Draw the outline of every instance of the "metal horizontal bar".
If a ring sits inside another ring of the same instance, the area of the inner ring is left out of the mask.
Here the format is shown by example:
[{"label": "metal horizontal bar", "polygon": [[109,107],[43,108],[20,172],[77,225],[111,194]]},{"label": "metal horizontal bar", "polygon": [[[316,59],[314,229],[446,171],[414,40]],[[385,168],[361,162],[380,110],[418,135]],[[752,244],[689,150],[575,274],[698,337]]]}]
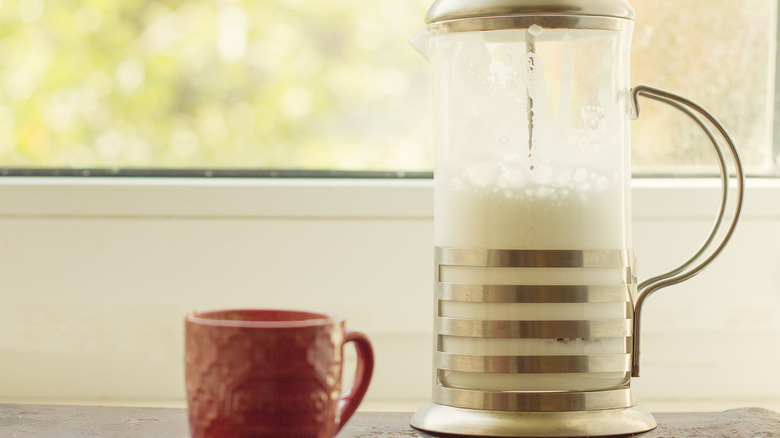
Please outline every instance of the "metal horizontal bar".
[{"label": "metal horizontal bar", "polygon": [[436,247],[436,263],[440,265],[470,266],[483,267],[547,267],[570,268],[616,268],[629,267],[632,259],[627,251],[621,250],[516,250],[494,249],[468,249]]},{"label": "metal horizontal bar", "polygon": [[[435,315],[441,317],[461,319],[500,320],[551,321],[584,321],[597,320],[596,315],[607,315],[612,319],[633,319],[633,306],[631,302],[620,301],[613,303],[500,303],[468,302],[444,300],[439,300]],[[478,317],[473,315],[493,315],[490,317],[484,316]],[[621,307],[622,313],[618,315],[618,312]]]},{"label": "metal horizontal bar", "polygon": [[436,366],[439,370],[484,373],[589,373],[614,372],[631,372],[631,354],[615,354],[568,356],[486,356],[455,354],[436,352]]},{"label": "metal horizontal bar", "polygon": [[590,338],[613,337],[627,337],[632,335],[632,319],[593,320],[571,321],[501,321],[477,320],[436,317],[436,333],[442,335],[489,338]]},{"label": "metal horizontal bar", "polygon": [[573,285],[565,286],[554,285],[550,286],[526,285],[471,285],[436,283],[435,289],[436,299],[471,302],[510,303],[601,303],[606,302],[631,301],[628,285],[600,286]]},{"label": "metal horizontal bar", "polygon": [[563,412],[614,409],[630,407],[636,405],[630,383],[619,388],[599,391],[567,392],[502,392],[480,391],[449,388],[439,385],[434,386],[433,397],[433,402],[449,406],[471,409],[522,412]]}]

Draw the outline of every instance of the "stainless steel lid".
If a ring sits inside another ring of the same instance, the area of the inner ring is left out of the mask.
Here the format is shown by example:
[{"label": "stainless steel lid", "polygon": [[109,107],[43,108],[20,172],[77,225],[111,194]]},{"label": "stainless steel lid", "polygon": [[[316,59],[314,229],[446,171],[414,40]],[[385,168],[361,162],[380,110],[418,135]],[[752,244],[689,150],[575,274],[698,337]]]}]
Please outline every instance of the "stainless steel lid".
[{"label": "stainless steel lid", "polygon": [[436,0],[426,14],[426,22],[430,24],[445,21],[472,18],[480,18],[514,16],[587,16],[617,18],[633,20],[635,15],[634,11],[627,0]]}]

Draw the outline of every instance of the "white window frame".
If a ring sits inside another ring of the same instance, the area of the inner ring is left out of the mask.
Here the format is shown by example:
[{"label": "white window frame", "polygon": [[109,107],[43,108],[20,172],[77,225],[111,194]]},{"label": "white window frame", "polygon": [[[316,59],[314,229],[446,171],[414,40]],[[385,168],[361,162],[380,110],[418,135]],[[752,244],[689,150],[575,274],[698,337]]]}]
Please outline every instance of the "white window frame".
[{"label": "white window frame", "polygon": [[[433,218],[433,184],[432,179],[310,178],[122,178],[40,177],[1,177],[0,182],[0,217],[95,217],[242,218],[313,218]],[[681,219],[711,215],[716,205],[711,201],[720,191],[720,181],[713,178],[635,178],[632,182],[634,215],[642,217],[667,217]],[[747,178],[746,197],[750,200],[761,199],[759,206],[754,200],[750,205],[757,208],[759,215],[780,215],[780,203],[772,200],[780,198],[780,179],[766,178]],[[755,209],[747,209],[744,215],[752,215]]]},{"label": "white window frame", "polygon": [[[74,245],[73,238],[55,231],[78,229],[88,241],[92,224],[120,223],[129,231],[135,222],[144,229],[162,224],[185,226],[196,240],[198,228],[239,221],[276,224],[290,222],[310,227],[325,223],[345,223],[343,235],[330,237],[344,244],[332,250],[332,258],[348,253],[352,261],[365,247],[349,231],[350,224],[371,223],[378,233],[397,233],[412,224],[425,230],[414,254],[386,258],[381,254],[366,254],[364,264],[344,266],[339,275],[347,275],[354,270],[370,270],[380,263],[397,273],[428,272],[433,228],[433,185],[430,179],[226,179],[87,178],[0,178],[0,221],[30,234],[11,236],[0,227],[0,242],[5,242],[3,257],[13,258],[28,240],[41,248],[30,261],[44,274],[87,264],[100,272],[121,249],[103,247],[103,252],[87,253],[92,260],[63,260],[50,255],[46,247]],[[644,376],[636,382],[643,404],[654,410],[727,409],[741,404],[780,410],[780,378],[770,369],[780,358],[780,352],[761,346],[780,336],[780,314],[769,310],[780,308],[780,295],[772,273],[777,272],[775,236],[751,238],[766,229],[780,229],[780,179],[748,179],[744,215],[735,242],[717,262],[719,267],[707,270],[695,280],[652,298],[644,320]],[[633,216],[636,247],[643,277],[695,248],[676,248],[681,235],[667,234],[669,230],[692,228],[703,236],[717,208],[721,184],[713,179],[635,179],[633,183]],[[364,409],[389,410],[411,410],[425,401],[429,373],[427,361],[388,363],[389,358],[410,351],[414,357],[428,357],[427,308],[432,300],[427,275],[413,275],[414,291],[403,292],[417,312],[396,317],[401,321],[419,320],[413,328],[371,327],[371,321],[352,311],[349,317],[367,328],[383,358]],[[40,393],[0,395],[0,402],[32,401],[158,405],[183,405],[178,352],[164,367],[157,365],[130,390],[98,395],[103,383],[89,382],[90,372],[72,379],[84,379],[84,394],[49,385]],[[187,308],[187,290],[198,289],[185,277],[161,278],[159,271],[143,283],[177,285],[176,293],[168,288],[155,292]],[[61,303],[64,296],[81,306],[88,306],[96,290],[83,290],[76,280],[52,288],[51,299]],[[734,329],[729,343],[740,351],[711,358],[697,380],[678,386],[697,360],[718,354],[724,330]],[[17,306],[37,306],[24,298],[27,280],[9,273],[3,284]],[[762,320],[728,323],[730,316],[707,318],[749,304],[748,313],[765,308]],[[346,305],[358,291],[329,288],[329,281],[318,282],[316,293]],[[138,249],[133,235],[112,237],[112,245]],[[231,272],[232,259],[226,258],[209,267],[218,275]],[[393,373],[403,368],[410,376],[407,386],[398,385]],[[716,382],[740,382],[739,390],[717,390]],[[173,312],[152,323],[168,325],[182,316]],[[744,357],[756,355],[752,373],[744,373]],[[740,276],[753,259],[759,275]],[[297,247],[306,247],[292,234],[284,237]],[[36,233],[44,228],[50,240],[42,243]],[[156,380],[163,369],[171,378]],[[106,277],[100,284],[110,285],[115,279]],[[170,349],[179,348],[178,341],[170,341]],[[380,251],[392,251],[392,242]],[[301,306],[292,297],[289,306]],[[151,275],[139,270],[133,276]],[[276,251],[278,246],[258,250]],[[679,305],[689,309],[680,314]],[[247,296],[246,303],[258,302]],[[737,278],[738,290],[732,288]]]}]

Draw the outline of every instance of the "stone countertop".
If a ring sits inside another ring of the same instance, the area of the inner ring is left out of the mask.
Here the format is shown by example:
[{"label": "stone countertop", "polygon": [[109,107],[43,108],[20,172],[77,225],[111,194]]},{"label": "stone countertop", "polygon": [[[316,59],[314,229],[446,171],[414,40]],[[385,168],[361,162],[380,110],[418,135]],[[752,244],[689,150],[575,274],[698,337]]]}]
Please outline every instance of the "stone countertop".
[{"label": "stone countertop", "polygon": [[[0,404],[0,438],[18,438],[33,437],[40,438],[111,437],[122,438],[189,438],[185,409],[54,405],[14,404]],[[659,425],[656,429],[636,436],[646,438],[780,438],[780,413],[758,408],[740,408],[717,413],[659,413],[654,415]],[[410,413],[391,413],[357,412],[337,438],[427,438],[433,436],[409,427]]]}]

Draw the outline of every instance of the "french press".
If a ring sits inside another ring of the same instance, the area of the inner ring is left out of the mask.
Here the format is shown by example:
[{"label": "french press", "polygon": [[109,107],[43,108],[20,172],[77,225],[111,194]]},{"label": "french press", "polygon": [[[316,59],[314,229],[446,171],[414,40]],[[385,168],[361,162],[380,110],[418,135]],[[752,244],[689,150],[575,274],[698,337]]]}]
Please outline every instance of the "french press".
[{"label": "french press", "polygon": [[[723,127],[705,109],[677,95],[647,86],[629,87],[629,56],[634,13],[627,0],[437,0],[426,14],[427,25],[411,42],[432,64],[434,79],[434,130],[436,154],[434,176],[435,292],[434,379],[432,401],[413,415],[411,426],[432,432],[478,436],[535,436],[554,437],[631,434],[656,427],[652,414],[636,405],[630,379],[639,375],[639,336],[641,309],[646,298],[656,290],[686,280],[702,270],[721,252],[733,233],[741,211],[744,178],[736,148]],[[630,167],[630,120],[639,116],[639,96],[670,104],[698,123],[712,143],[720,166],[723,194],[715,224],[700,250],[679,268],[637,284],[631,238]],[[730,176],[723,148],[735,166],[737,199],[728,228],[724,231]]]}]

